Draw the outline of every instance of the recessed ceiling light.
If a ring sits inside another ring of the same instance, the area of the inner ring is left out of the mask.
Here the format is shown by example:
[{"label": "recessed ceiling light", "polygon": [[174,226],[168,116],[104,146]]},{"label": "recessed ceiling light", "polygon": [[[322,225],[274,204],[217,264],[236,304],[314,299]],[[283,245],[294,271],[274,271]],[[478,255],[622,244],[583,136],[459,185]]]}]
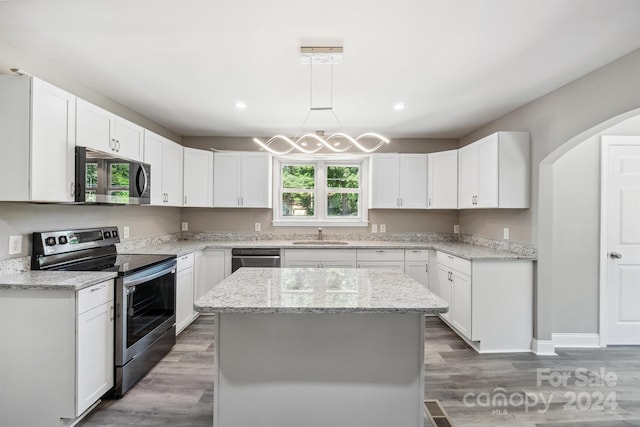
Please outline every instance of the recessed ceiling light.
[{"label": "recessed ceiling light", "polygon": [[393,109],[397,111],[403,110],[405,106],[403,103],[396,103],[395,105],[394,103]]},{"label": "recessed ceiling light", "polygon": [[238,100],[235,104],[236,108],[239,109],[245,109],[247,107],[246,103],[239,101]]}]

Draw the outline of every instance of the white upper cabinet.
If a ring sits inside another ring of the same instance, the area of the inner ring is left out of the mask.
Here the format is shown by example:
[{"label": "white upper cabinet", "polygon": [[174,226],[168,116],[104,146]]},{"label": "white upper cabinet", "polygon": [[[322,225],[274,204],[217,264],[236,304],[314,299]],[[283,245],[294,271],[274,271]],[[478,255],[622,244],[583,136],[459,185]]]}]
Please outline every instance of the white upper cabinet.
[{"label": "white upper cabinet", "polygon": [[0,77],[0,145],[3,154],[0,158],[0,167],[4,176],[12,178],[0,180],[0,200],[11,201],[68,202],[74,201],[75,141],[75,97],[67,92],[34,77],[5,75]]},{"label": "white upper cabinet", "polygon": [[371,174],[370,208],[388,208],[419,209],[427,208],[427,154],[372,154],[371,159]]},{"label": "white upper cabinet", "polygon": [[144,162],[151,165],[151,205],[166,206],[183,206],[183,147],[180,145],[150,131],[144,131]]},{"label": "white upper cabinet", "polygon": [[268,153],[256,152],[215,152],[214,157],[213,176],[213,207],[220,207],[271,208],[272,204],[271,199],[272,176],[271,167],[271,157]]},{"label": "white upper cabinet", "polygon": [[428,159],[428,177],[427,181],[428,185],[428,198],[427,209],[457,209],[458,205],[458,150],[449,150],[441,152],[431,153],[427,155]]},{"label": "white upper cabinet", "polygon": [[462,148],[458,149],[458,207],[462,209],[472,208],[529,208],[530,169],[529,150],[529,132],[497,132]]},{"label": "white upper cabinet", "polygon": [[197,207],[213,207],[213,153],[209,151],[190,148],[184,148],[184,206]]},{"label": "white upper cabinet", "polygon": [[140,161],[143,157],[143,128],[104,109],[78,98],[77,103],[76,144],[104,152],[116,154],[121,157]]}]

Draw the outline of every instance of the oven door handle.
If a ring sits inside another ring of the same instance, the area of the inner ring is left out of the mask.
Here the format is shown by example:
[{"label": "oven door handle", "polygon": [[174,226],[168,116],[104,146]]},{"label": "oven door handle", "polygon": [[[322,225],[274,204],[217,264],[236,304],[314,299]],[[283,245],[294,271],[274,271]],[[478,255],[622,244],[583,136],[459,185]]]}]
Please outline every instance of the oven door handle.
[{"label": "oven door handle", "polygon": [[169,273],[175,273],[176,269],[175,265],[170,267],[154,273],[150,275],[146,275],[137,279],[134,279],[129,281],[125,278],[123,281],[124,286],[128,288],[128,287],[135,286],[142,283],[150,281],[161,276],[165,275]]}]

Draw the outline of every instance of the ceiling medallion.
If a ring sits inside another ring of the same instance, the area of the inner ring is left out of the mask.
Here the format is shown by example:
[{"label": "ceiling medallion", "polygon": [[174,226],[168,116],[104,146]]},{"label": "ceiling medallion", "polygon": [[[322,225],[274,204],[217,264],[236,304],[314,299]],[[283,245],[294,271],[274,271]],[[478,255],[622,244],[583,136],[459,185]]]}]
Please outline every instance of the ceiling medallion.
[{"label": "ceiling medallion", "polygon": [[[391,141],[378,133],[368,132],[354,138],[343,131],[334,133],[325,137],[324,131],[316,131],[292,138],[282,135],[276,135],[264,142],[257,138],[252,140],[264,150],[276,155],[285,155],[296,151],[305,154],[313,154],[325,150],[336,153],[343,153],[355,148],[365,153],[372,153]],[[331,65],[330,82],[330,105],[326,107],[313,107],[313,82],[311,83],[310,98],[310,108],[300,127],[301,134],[309,117],[313,111],[330,111],[341,129],[345,129],[334,112],[332,103],[333,97],[333,66],[342,63],[343,47],[301,47],[301,62],[310,66],[311,79],[313,80],[313,64]],[[280,150],[273,149],[272,145],[285,146]]]}]

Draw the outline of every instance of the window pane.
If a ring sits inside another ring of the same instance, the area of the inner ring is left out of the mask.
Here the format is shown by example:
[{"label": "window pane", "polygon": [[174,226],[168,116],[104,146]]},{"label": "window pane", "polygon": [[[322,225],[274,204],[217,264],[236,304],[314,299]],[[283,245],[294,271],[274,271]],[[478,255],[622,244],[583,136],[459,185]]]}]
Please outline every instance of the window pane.
[{"label": "window pane", "polygon": [[97,167],[97,163],[87,163],[86,166],[86,187],[89,188],[93,188],[97,187],[98,176]]},{"label": "window pane", "polygon": [[129,192],[127,191],[109,191],[108,194],[110,196],[109,199],[114,202],[121,203],[128,203],[129,201]]},{"label": "window pane", "polygon": [[315,186],[315,167],[311,165],[287,165],[282,167],[282,188],[289,189],[313,189]]},{"label": "window pane", "polygon": [[333,217],[339,216],[343,217],[354,216],[358,216],[358,193],[329,193],[327,197],[327,212],[328,216]]},{"label": "window pane", "polygon": [[355,166],[327,166],[327,188],[359,188],[359,167]]},{"label": "window pane", "polygon": [[111,173],[111,181],[110,183],[111,187],[120,187],[129,188],[129,164],[125,163],[119,164],[113,163],[110,165]]},{"label": "window pane", "polygon": [[314,216],[314,197],[313,193],[282,193],[282,216],[290,216],[305,217]]}]

